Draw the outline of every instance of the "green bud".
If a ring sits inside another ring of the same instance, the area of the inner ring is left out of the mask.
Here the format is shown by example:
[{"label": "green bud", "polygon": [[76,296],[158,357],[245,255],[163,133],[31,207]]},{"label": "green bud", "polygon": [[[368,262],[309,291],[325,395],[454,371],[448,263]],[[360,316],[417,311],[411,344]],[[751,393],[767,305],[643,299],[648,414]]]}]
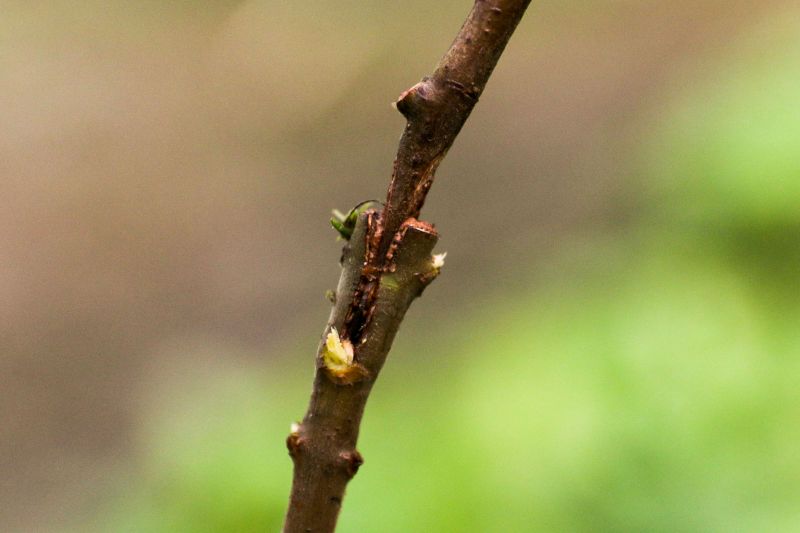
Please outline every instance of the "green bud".
[{"label": "green bud", "polygon": [[349,211],[346,215],[335,209],[332,212],[332,217],[330,220],[332,227],[338,232],[341,239],[348,240],[351,238],[358,217],[364,212],[369,209],[381,209],[383,204],[377,201],[372,200],[359,203],[358,205]]}]

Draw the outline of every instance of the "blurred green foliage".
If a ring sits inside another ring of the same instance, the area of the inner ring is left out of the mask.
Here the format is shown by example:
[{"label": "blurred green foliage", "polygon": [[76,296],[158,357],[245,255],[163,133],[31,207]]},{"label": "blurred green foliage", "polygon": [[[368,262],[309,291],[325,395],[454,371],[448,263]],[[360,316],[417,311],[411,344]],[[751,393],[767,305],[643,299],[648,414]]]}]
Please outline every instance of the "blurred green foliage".
[{"label": "blurred green foliage", "polygon": [[[679,91],[642,144],[644,209],[633,231],[565,244],[528,292],[496,296],[476,316],[454,316],[452,327],[431,340],[406,329],[367,410],[360,446],[367,462],[350,487],[340,522],[341,532],[480,531],[660,531],[669,532],[800,531],[800,452],[800,386],[800,278],[800,106],[799,26],[783,22],[781,27],[765,27],[742,43],[703,83]],[[161,405],[144,432],[148,454],[141,458],[144,475],[130,484],[96,524],[98,530],[164,532],[279,531],[290,485],[290,461],[282,444],[292,416],[302,415],[310,380],[309,346],[297,355],[309,370],[301,376],[289,368],[265,377],[228,370],[171,405]]]}]

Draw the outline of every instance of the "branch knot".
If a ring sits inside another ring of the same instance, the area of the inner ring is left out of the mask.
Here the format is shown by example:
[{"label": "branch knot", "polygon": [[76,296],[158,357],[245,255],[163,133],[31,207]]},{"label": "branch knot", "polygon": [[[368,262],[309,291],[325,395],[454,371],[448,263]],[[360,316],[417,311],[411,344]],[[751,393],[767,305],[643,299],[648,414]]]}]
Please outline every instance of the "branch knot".
[{"label": "branch knot", "polygon": [[346,475],[351,478],[356,474],[360,467],[364,462],[362,455],[356,450],[341,452],[339,456],[344,466]]},{"label": "branch knot", "polygon": [[402,93],[394,104],[394,106],[407,120],[411,120],[413,117],[417,116],[428,106],[431,101],[432,92],[434,89],[430,83],[430,79],[426,77],[416,84]]}]

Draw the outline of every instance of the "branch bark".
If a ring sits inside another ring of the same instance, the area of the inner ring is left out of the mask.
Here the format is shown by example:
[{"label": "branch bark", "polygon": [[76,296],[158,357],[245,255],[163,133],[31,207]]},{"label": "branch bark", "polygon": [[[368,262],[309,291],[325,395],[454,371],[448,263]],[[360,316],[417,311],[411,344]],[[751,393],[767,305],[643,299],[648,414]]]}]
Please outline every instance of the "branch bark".
[{"label": "branch bark", "polygon": [[430,255],[439,236],[430,224],[417,220],[438,167],[477,102],[493,70],[530,0],[477,0],[452,45],[436,67],[435,72],[401,94],[395,105],[408,121],[400,142],[384,209],[369,209],[359,215],[353,232],[342,253],[342,271],[333,308],[317,352],[317,367],[309,408],[302,422],[293,427],[286,443],[294,463],[293,485],[283,533],[333,532],[347,484],[364,460],[355,448],[363,412],[372,387],[386,359],[394,337],[410,304],[439,273],[440,264]]}]

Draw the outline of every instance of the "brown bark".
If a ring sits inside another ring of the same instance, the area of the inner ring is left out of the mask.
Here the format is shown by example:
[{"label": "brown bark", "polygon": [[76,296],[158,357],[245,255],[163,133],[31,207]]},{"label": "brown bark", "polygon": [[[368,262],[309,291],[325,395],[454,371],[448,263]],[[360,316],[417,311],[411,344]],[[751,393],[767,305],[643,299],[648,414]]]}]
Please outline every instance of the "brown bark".
[{"label": "brown bark", "polygon": [[[360,423],[369,393],[384,363],[394,337],[410,304],[439,273],[430,256],[438,237],[431,225],[417,220],[436,170],[479,98],[493,69],[530,0],[477,0],[455,40],[433,73],[403,93],[395,104],[408,121],[400,142],[384,210],[367,210],[359,216],[356,227],[343,252],[342,273],[336,293],[336,300],[318,350],[317,367],[309,408],[301,424],[294,428],[286,441],[294,463],[294,476],[284,533],[330,532],[334,530],[347,483],[355,474],[363,461],[356,447]],[[334,327],[344,342],[353,344],[353,362],[346,372],[336,370],[325,364],[326,340]]]}]

